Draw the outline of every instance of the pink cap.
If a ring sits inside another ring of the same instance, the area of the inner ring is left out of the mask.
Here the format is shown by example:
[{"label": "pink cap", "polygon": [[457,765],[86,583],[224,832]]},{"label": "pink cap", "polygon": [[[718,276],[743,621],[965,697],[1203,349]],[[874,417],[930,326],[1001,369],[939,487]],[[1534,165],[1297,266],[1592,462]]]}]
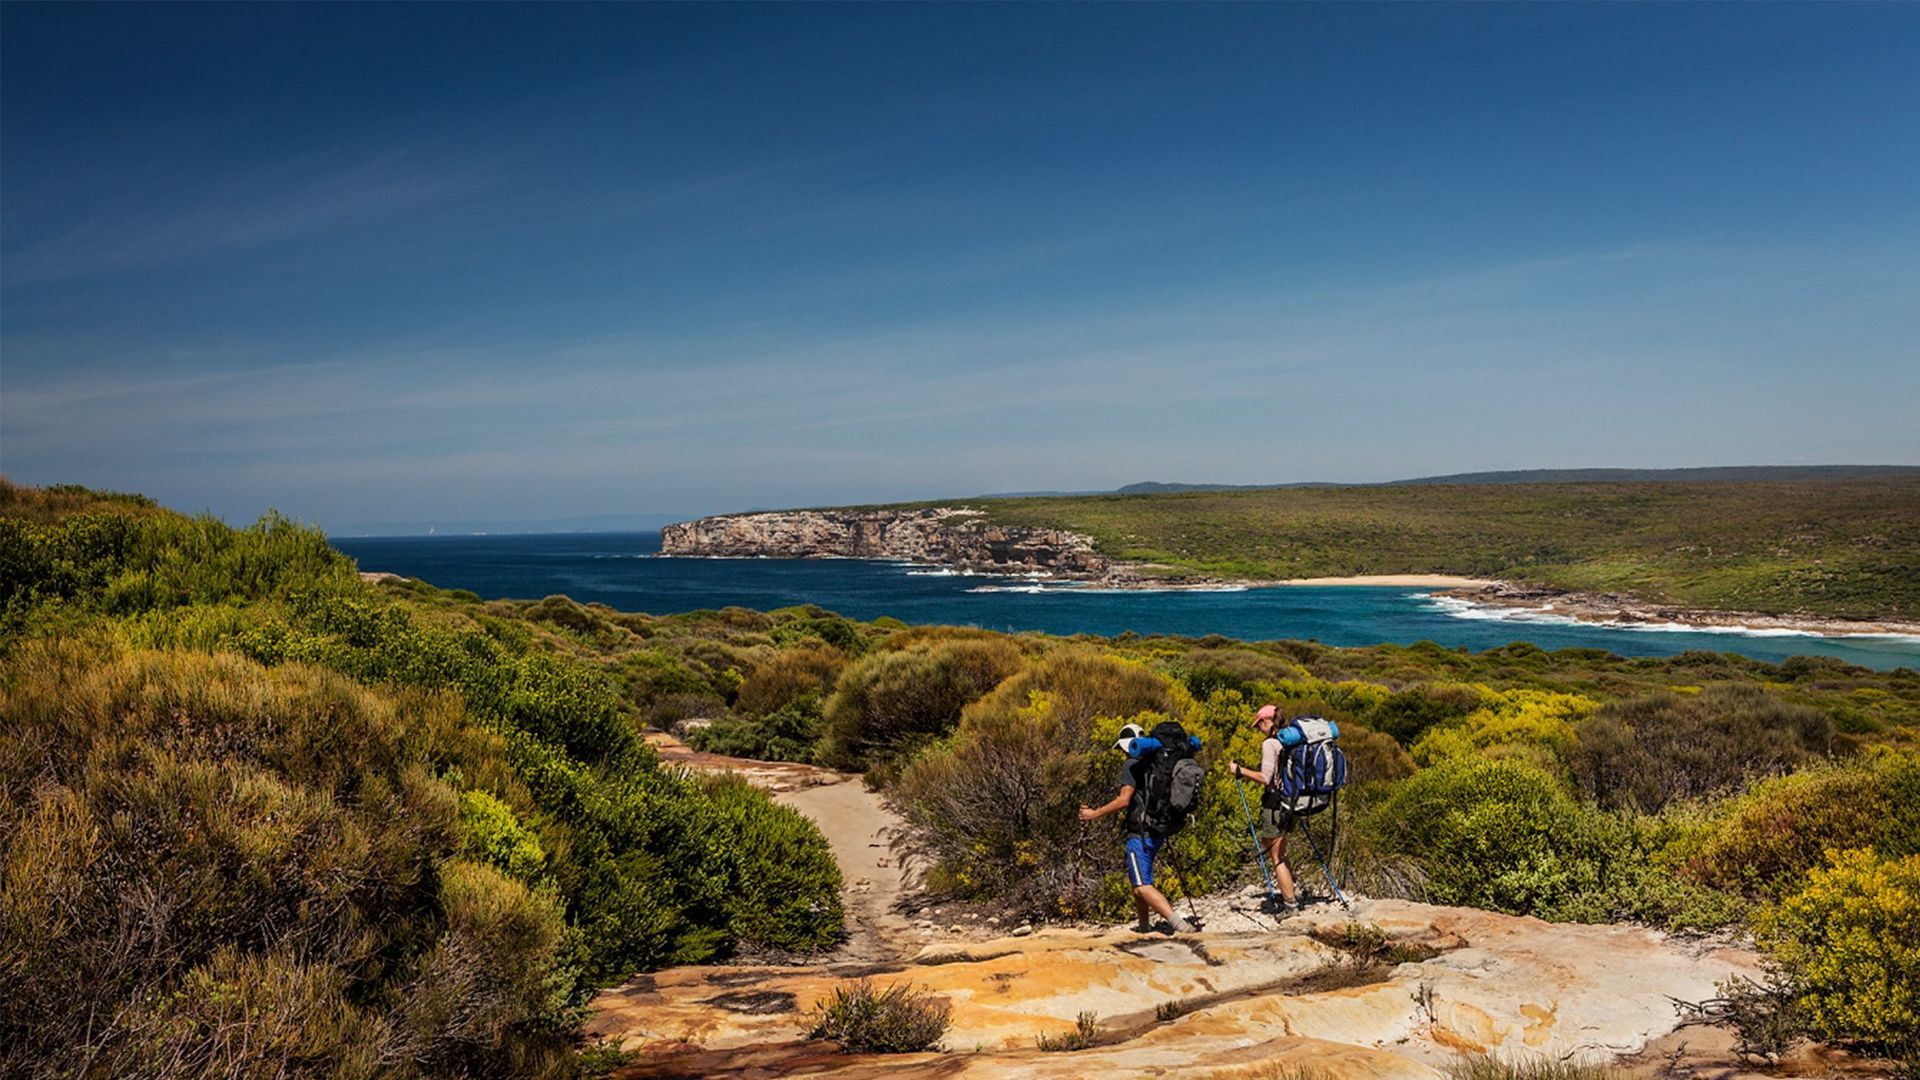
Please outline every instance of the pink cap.
[{"label": "pink cap", "polygon": [[1278,713],[1277,706],[1269,704],[1259,709],[1255,718],[1256,722],[1264,720],[1271,720],[1276,718]]}]

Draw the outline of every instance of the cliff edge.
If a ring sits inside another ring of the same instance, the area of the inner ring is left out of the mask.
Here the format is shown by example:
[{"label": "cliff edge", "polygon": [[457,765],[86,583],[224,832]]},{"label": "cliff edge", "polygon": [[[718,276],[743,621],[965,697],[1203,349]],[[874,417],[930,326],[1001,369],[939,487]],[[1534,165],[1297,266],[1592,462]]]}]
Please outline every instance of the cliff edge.
[{"label": "cliff edge", "polygon": [[1089,536],[1046,528],[996,525],[981,520],[979,511],[942,507],[932,509],[783,511],[720,515],[665,526],[661,554],[671,556],[804,558],[833,557],[896,560],[998,573],[1040,573],[1059,578],[1102,579],[1113,569],[1111,561],[1096,552]]}]

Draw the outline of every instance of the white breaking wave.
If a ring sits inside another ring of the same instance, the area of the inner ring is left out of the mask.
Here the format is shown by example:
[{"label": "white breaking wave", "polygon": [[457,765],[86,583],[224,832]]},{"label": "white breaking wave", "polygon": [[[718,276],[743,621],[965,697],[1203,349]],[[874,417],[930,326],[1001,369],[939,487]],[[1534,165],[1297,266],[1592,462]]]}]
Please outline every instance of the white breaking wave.
[{"label": "white breaking wave", "polygon": [[1021,593],[1033,595],[1048,594],[1116,595],[1194,593],[1231,593],[1248,591],[1248,585],[1230,585],[1187,587],[1106,587],[1068,581],[1027,584],[983,585],[967,589],[967,593]]},{"label": "white breaking wave", "polygon": [[1598,626],[1631,631],[1704,633],[1759,638],[1803,637],[1885,641],[1912,645],[1920,649],[1920,635],[1889,633],[1825,633],[1803,629],[1717,625],[1700,625],[1671,622],[1654,623],[1620,619],[1608,620],[1583,619],[1541,608],[1518,608],[1482,604],[1461,598],[1415,593],[1408,596],[1426,598],[1424,609],[1463,619],[1577,627]]}]

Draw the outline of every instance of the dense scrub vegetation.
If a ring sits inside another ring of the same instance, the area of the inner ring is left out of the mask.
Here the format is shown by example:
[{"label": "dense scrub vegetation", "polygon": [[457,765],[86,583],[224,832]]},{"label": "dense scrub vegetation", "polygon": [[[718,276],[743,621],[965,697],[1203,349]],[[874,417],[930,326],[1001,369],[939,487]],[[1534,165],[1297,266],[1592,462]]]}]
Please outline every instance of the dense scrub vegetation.
[{"label": "dense scrub vegetation", "polygon": [[[59,1051],[111,1063],[139,1054],[193,1071],[227,1049],[186,1035],[239,1024],[249,1052],[292,1064],[311,1054],[344,1070],[459,1071],[478,1059],[527,1072],[566,1067],[560,1049],[587,991],[639,968],[710,958],[741,948],[808,949],[832,942],[839,923],[837,873],[813,827],[736,782],[699,782],[663,769],[637,732],[670,727],[699,749],[861,768],[909,823],[902,845],[935,891],[1040,917],[1124,911],[1113,820],[1082,831],[1075,809],[1112,796],[1119,726],[1174,718],[1203,739],[1209,785],[1201,809],[1160,866],[1160,883],[1175,897],[1251,878],[1241,807],[1222,766],[1259,760],[1251,714],[1262,702],[1337,719],[1355,778],[1340,801],[1336,866],[1358,890],[1568,920],[1634,919],[1679,929],[1750,925],[1797,974],[1785,991],[1828,1035],[1894,1049],[1868,1018],[1911,1005],[1873,995],[1911,970],[1912,956],[1883,942],[1920,903],[1920,675],[1799,656],[1778,665],[1701,651],[1659,660],[1516,644],[1475,654],[1426,644],[1342,650],[1310,643],[1140,637],[1067,639],[845,619],[815,607],[642,615],[556,598],[492,602],[410,581],[365,585],[317,534],[272,517],[245,531],[70,492],[59,512],[12,488],[17,515],[0,519],[6,733],[0,744],[1,975],[38,984],[0,1034],[0,1054]],[[112,966],[130,926],[166,937],[168,964]],[[188,895],[168,906],[180,925],[144,923],[149,898],[125,883],[150,877]],[[206,895],[207,866],[265,884],[244,899]],[[98,1001],[114,1021],[85,1038],[74,1027]],[[1296,840],[1298,879],[1320,877]]]},{"label": "dense scrub vegetation", "polygon": [[[0,1071],[167,1075],[309,1071],[361,1074],[567,1073],[574,1066],[567,1046],[588,994],[637,970],[716,957],[741,948],[818,949],[836,941],[841,922],[838,869],[812,823],[739,783],[703,782],[664,769],[639,736],[620,670],[552,647],[538,619],[580,622],[581,609],[564,601],[533,617],[484,610],[456,596],[369,587],[318,533],[273,516],[246,530],[157,511],[142,500],[5,486],[0,492],[0,650],[0,975],[15,989],[0,1021]],[[668,689],[718,701],[739,682],[686,679]]]},{"label": "dense scrub vegetation", "polygon": [[[1209,779],[1203,807],[1160,866],[1160,882],[1175,897],[1249,878],[1242,809],[1221,765],[1258,760],[1251,714],[1262,701],[1338,719],[1355,780],[1341,800],[1337,866],[1359,890],[1566,920],[1638,920],[1681,930],[1773,923],[1762,943],[1824,981],[1792,984],[1787,993],[1838,995],[1823,1034],[1892,1049],[1864,1017],[1894,1006],[1863,996],[1878,971],[1903,972],[1912,958],[1890,948],[1869,956],[1848,920],[1887,925],[1914,895],[1899,862],[1920,852],[1920,672],[1875,672],[1824,658],[1795,657],[1779,665],[1701,651],[1659,660],[1516,644],[1476,654],[1426,644],[1341,650],[1310,643],[1138,637],[1069,639],[838,621],[814,608],[641,617],[588,606],[578,624],[555,629],[555,647],[620,667],[676,672],[672,686],[704,688],[697,717],[680,728],[695,746],[861,767],[910,825],[901,845],[936,891],[1037,916],[1123,912],[1128,893],[1111,857],[1119,842],[1111,821],[1083,833],[1074,810],[1112,795],[1117,756],[1109,747],[1121,724],[1176,719],[1204,740]],[[1880,915],[1833,906],[1829,849],[1873,861]],[[634,714],[659,717],[663,683],[629,684]],[[1296,875],[1312,888],[1320,883],[1310,848],[1295,840]],[[1314,821],[1323,842],[1333,820]],[[491,604],[506,615],[529,605]]]},{"label": "dense scrub vegetation", "polygon": [[1378,573],[1448,573],[1492,577],[1569,589],[1618,592],[1700,608],[1867,618],[1920,618],[1920,471],[1902,470],[1871,477],[1788,481],[1424,485],[1271,489],[970,500],[995,522],[1069,529],[1092,537],[1103,554],[1208,575],[1263,579]]}]

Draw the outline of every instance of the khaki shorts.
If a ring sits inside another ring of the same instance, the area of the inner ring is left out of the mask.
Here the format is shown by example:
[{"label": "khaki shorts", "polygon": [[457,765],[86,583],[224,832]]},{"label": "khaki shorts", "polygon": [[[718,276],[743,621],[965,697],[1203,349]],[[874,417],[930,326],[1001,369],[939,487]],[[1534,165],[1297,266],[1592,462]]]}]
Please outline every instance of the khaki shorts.
[{"label": "khaki shorts", "polygon": [[1294,811],[1289,808],[1271,808],[1263,806],[1258,813],[1257,824],[1257,834],[1260,840],[1268,840],[1285,835],[1291,831],[1296,819]]}]

